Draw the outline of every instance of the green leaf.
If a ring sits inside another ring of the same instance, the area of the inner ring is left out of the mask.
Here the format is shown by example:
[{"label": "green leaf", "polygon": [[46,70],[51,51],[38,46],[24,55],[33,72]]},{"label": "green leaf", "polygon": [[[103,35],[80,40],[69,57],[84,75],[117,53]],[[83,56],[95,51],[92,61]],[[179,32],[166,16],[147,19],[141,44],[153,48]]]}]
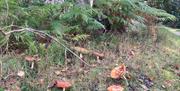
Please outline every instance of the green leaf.
[{"label": "green leaf", "polygon": [[0,88],[0,91],[4,91],[4,89],[2,88]]}]

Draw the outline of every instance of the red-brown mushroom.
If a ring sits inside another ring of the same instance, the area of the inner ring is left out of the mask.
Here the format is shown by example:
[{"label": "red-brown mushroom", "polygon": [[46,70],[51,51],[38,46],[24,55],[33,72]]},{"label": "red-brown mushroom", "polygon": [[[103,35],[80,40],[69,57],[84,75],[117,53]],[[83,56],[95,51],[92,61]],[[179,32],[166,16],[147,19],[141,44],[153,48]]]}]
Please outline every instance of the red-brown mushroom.
[{"label": "red-brown mushroom", "polygon": [[35,55],[31,56],[25,56],[25,60],[31,63],[31,69],[35,68],[34,67],[35,62],[39,61],[41,59],[37,56],[39,55]]},{"label": "red-brown mushroom", "polygon": [[55,86],[59,88],[63,88],[63,91],[66,91],[64,90],[71,87],[71,83],[70,83],[66,81],[56,80],[56,85]]},{"label": "red-brown mushroom", "polygon": [[125,89],[120,85],[112,85],[108,87],[107,90],[110,91],[123,91]]},{"label": "red-brown mushroom", "polygon": [[126,70],[126,66],[123,64],[122,64],[119,66],[114,68],[111,72],[111,78],[117,79],[118,78],[123,76],[124,74],[125,76]]},{"label": "red-brown mushroom", "polygon": [[63,90],[64,91],[72,86],[71,83],[70,83],[66,81],[58,80],[56,80],[48,86],[48,88],[57,87],[58,88],[62,88]]}]

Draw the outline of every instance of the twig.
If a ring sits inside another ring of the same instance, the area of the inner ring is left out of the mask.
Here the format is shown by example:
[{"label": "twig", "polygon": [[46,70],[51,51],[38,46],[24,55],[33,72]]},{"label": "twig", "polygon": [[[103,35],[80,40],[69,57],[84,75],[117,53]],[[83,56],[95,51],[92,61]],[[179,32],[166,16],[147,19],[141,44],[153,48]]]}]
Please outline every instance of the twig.
[{"label": "twig", "polygon": [[65,47],[64,53],[65,51],[64,55],[65,61],[66,63],[64,64],[67,64],[66,60],[67,62],[67,51]]},{"label": "twig", "polygon": [[[25,31],[28,29],[25,28],[23,29],[15,30],[4,33],[6,36],[11,34],[12,33]],[[31,30],[30,32],[32,32]]]},{"label": "twig", "polygon": [[6,36],[4,32],[0,29],[0,33],[4,36]]},{"label": "twig", "polygon": [[10,33],[21,32],[26,31],[38,34],[38,35],[42,35],[41,34],[46,36],[52,39],[56,42],[62,46],[70,52],[75,56],[81,61],[88,66],[90,66],[90,67],[92,66],[87,63],[82,59],[75,53],[69,48],[65,46],[65,45],[58,41],[58,39],[42,31],[33,29],[31,28],[21,28],[23,29],[15,30],[4,33],[6,36],[12,34]]},{"label": "twig", "polygon": [[14,76],[16,74],[12,73],[10,74],[6,75],[8,76],[3,77],[3,80],[5,80],[9,78],[10,76]]},{"label": "twig", "polygon": [[92,66],[87,63],[82,59],[80,58],[82,57],[80,57],[69,48],[65,46],[65,45],[58,41],[58,39],[44,32],[37,30],[35,30],[31,28],[27,28],[27,30],[31,32],[36,32],[34,33],[38,32],[37,33],[45,35],[52,39],[62,46],[70,52],[75,56],[81,61],[87,65],[90,66]]},{"label": "twig", "polygon": [[11,25],[3,27],[3,28],[0,29],[3,30],[4,30],[8,28],[15,27],[19,27],[15,25],[13,25],[13,21],[11,24]]},{"label": "twig", "polygon": [[3,69],[2,67],[3,65],[2,61],[0,61],[0,77],[2,77]]}]

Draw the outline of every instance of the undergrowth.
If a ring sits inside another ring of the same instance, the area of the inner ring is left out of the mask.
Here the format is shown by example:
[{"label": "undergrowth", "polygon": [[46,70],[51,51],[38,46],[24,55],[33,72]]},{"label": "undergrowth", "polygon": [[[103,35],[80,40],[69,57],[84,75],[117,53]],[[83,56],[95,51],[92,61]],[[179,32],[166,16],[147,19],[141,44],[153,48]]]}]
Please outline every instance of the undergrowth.
[{"label": "undergrowth", "polygon": [[[88,5],[78,5],[70,0],[60,4],[46,4],[38,0],[34,0],[31,2],[26,2],[29,0],[0,0],[0,51],[1,55],[0,60],[0,89],[16,90],[20,89],[23,91],[46,91],[49,83],[56,79],[65,80],[69,80],[74,84],[70,91],[105,91],[110,84],[121,84],[128,91],[143,91],[144,89],[173,91],[179,89],[179,74],[175,66],[180,64],[179,63],[180,56],[179,51],[180,40],[179,36],[175,36],[168,31],[168,29],[160,27],[156,29],[158,27],[157,23],[167,20],[175,20],[176,18],[172,15],[168,14],[166,11],[148,6],[143,0],[97,0],[92,8]],[[121,79],[115,80],[111,79],[109,75],[111,69],[121,63],[125,63],[128,70],[128,80],[129,86],[127,86],[125,81]],[[72,46],[78,46],[104,53],[105,54],[105,58],[101,60],[90,55],[83,55],[83,59],[92,66],[83,65],[81,58],[78,58],[81,53],[69,50]],[[28,55],[37,55],[41,60],[35,63],[33,68],[30,67],[32,63],[27,61],[24,58]],[[147,30],[159,33],[156,41],[152,41],[151,36]],[[25,72],[25,77],[16,76],[19,71]],[[146,79],[152,79],[148,83]]]},{"label": "undergrowth", "polygon": [[[38,36],[40,34],[33,34],[29,32],[18,33],[14,33],[10,34],[11,36],[5,34],[10,31],[17,30],[25,28],[33,28],[44,32],[56,37],[60,39],[70,39],[70,41],[79,41],[87,39],[91,34],[91,33],[112,31],[126,32],[132,23],[132,21],[136,21],[140,23],[139,25],[144,25],[151,26],[148,24],[146,24],[146,21],[155,20],[154,23],[158,21],[173,20],[177,19],[172,15],[168,14],[166,11],[154,8],[149,6],[142,1],[130,0],[100,0],[95,2],[93,7],[86,5],[81,6],[71,1],[66,1],[61,4],[46,4],[41,2],[41,0],[38,2],[33,1],[29,2],[22,0],[0,0],[0,10],[1,14],[0,19],[1,20],[0,25],[0,34],[2,34],[2,38],[0,38],[0,43],[3,51],[5,49],[10,49],[8,45],[17,46],[21,46],[21,43],[25,45],[30,48],[24,48],[27,49],[34,49],[36,46],[36,40],[38,43],[42,41]],[[18,43],[14,44],[12,43],[13,41]],[[136,27],[136,24],[132,25]],[[148,19],[145,17],[150,17]]]}]

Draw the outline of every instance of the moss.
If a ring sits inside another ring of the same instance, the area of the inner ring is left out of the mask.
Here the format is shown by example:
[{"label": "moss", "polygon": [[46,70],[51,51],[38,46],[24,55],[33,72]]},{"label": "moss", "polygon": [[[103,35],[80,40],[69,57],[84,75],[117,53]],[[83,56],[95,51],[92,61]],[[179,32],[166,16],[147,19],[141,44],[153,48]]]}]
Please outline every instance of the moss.
[{"label": "moss", "polygon": [[163,77],[167,80],[175,79],[176,77],[174,73],[170,71],[166,70],[163,70]]}]

